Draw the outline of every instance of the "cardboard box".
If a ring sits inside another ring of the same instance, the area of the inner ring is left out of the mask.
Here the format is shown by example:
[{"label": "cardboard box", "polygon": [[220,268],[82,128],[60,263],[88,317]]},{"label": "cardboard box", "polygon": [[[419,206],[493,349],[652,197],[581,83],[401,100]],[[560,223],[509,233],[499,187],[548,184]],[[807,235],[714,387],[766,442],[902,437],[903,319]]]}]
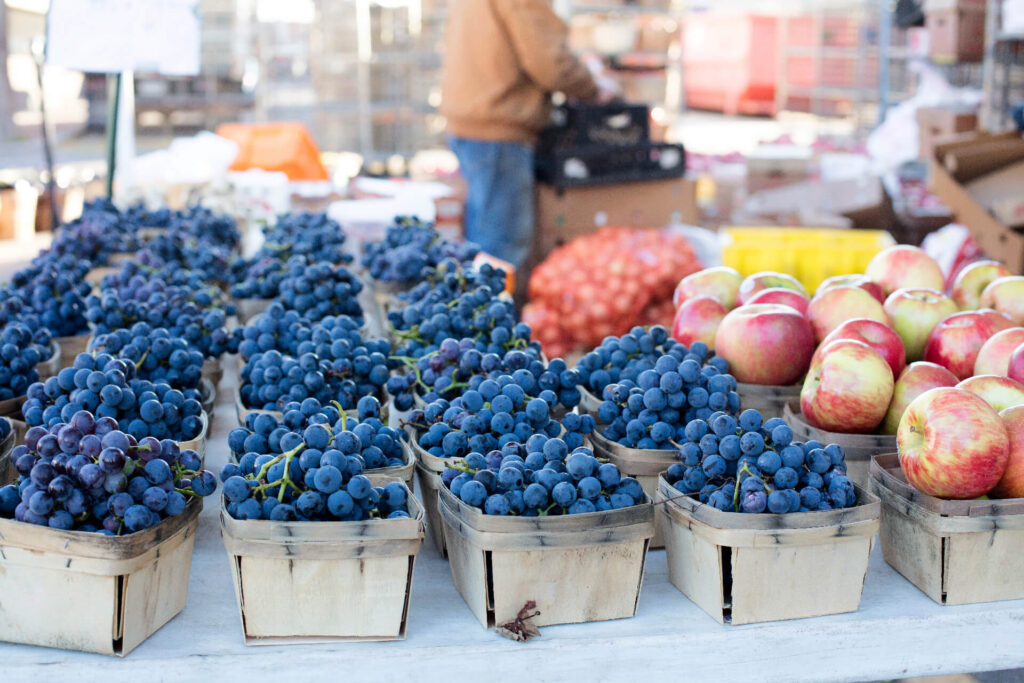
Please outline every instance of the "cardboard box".
[{"label": "cardboard box", "polygon": [[978,116],[976,111],[972,109],[958,109],[946,107],[924,107],[917,110],[916,117],[919,128],[919,152],[918,157],[922,159],[930,159],[933,155],[936,141],[951,135],[972,131],[978,129]]},{"label": "cardboard box", "polygon": [[606,225],[616,226],[661,228],[672,223],[695,224],[697,220],[696,181],[684,178],[575,188],[560,190],[543,183],[538,183],[536,192],[535,253],[537,263],[555,248],[580,235],[586,234]]},{"label": "cardboard box", "polygon": [[[1024,234],[1015,230],[991,213],[971,192],[968,186],[974,181],[1003,168],[1018,166],[1024,159],[1024,144],[1020,144],[1020,135],[1015,133],[999,135],[979,134],[976,139],[937,146],[935,158],[931,161],[930,188],[953,212],[958,222],[966,226],[985,253],[1001,260],[1015,273],[1024,274]],[[1017,196],[1024,179],[1018,170],[1010,173],[1004,186],[1007,191],[1003,198],[1010,200]],[[965,159],[969,159],[980,149],[990,148],[994,145],[1003,149],[1004,153],[986,155],[990,162],[960,163]],[[996,194],[985,194],[986,197],[1000,199]]]},{"label": "cardboard box", "polygon": [[925,5],[926,27],[929,33],[930,53],[933,60],[939,63],[980,62],[984,56],[985,28],[986,13],[985,0],[927,0]]},{"label": "cardboard box", "polygon": [[826,181],[822,180],[805,181],[759,192],[749,196],[743,207],[746,214],[763,219],[767,218],[781,225],[822,225],[824,218],[829,215],[842,217],[848,220],[851,227],[887,230],[892,219],[892,210],[879,178],[871,176]]},{"label": "cardboard box", "polygon": [[988,209],[997,220],[1012,228],[1024,226],[1024,160],[985,175],[967,184],[966,189],[970,196],[983,207]]},{"label": "cardboard box", "polygon": [[784,186],[803,181],[810,175],[813,152],[809,147],[796,145],[768,144],[759,146],[747,156],[747,191],[753,193]]}]

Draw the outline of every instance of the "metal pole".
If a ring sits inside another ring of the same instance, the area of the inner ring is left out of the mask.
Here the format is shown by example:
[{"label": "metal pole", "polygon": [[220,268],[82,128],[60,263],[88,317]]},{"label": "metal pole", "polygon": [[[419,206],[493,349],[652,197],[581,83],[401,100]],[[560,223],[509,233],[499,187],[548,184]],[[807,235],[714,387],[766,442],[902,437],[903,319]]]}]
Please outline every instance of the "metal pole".
[{"label": "metal pole", "polygon": [[122,73],[107,76],[108,93],[107,142],[106,140],[107,164],[106,193],[109,200],[113,200],[113,187],[116,164],[116,142]]},{"label": "metal pole", "polygon": [[44,45],[34,44],[33,50],[36,61],[37,73],[37,81],[39,89],[39,100],[43,149],[47,173],[47,179],[45,187],[50,214],[51,231],[55,231],[59,224],[60,216],[58,216],[55,192],[56,185],[55,181],[53,156],[45,103],[44,77],[45,59]]},{"label": "metal pole", "polygon": [[[879,25],[879,91],[878,122],[879,126],[884,122],[889,104],[890,90],[890,73],[892,13],[891,0],[880,0]],[[864,58],[863,53],[859,59]]]}]

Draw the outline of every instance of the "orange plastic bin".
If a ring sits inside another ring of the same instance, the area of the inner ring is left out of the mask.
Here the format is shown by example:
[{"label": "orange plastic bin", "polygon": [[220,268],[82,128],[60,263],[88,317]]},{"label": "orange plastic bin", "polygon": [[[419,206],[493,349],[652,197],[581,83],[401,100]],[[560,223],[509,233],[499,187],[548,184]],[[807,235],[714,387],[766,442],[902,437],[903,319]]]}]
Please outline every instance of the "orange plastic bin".
[{"label": "orange plastic bin", "polygon": [[330,179],[320,159],[320,153],[307,128],[302,123],[283,122],[261,124],[237,123],[224,124],[218,127],[217,134],[239,144],[239,152],[230,170],[242,171],[252,169],[284,172],[291,181],[321,181]]}]

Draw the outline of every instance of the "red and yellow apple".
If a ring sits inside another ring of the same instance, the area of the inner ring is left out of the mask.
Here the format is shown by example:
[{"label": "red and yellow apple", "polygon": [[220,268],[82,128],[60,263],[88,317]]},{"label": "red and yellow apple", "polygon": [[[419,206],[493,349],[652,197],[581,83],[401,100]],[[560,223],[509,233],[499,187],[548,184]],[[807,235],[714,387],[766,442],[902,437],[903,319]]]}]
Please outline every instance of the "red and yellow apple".
[{"label": "red and yellow apple", "polygon": [[1009,442],[1009,455],[1006,469],[998,483],[988,494],[993,498],[1024,498],[1024,406],[1014,406],[1001,411],[999,415],[1008,432]]},{"label": "red and yellow apple", "polygon": [[957,307],[954,301],[936,289],[913,288],[896,290],[889,295],[884,304],[884,309],[889,317],[890,324],[903,341],[908,363],[922,359],[925,344],[931,331],[940,321],[957,312]]},{"label": "red and yellow apple", "polygon": [[674,318],[672,330],[672,336],[676,341],[688,346],[697,341],[702,341],[710,347],[714,344],[715,334],[721,322],[729,311],[715,298],[705,295],[701,295],[687,299],[678,309]]},{"label": "red and yellow apple", "polygon": [[1007,408],[1019,405],[1024,405],[1024,385],[1005,376],[989,375],[978,375],[964,380],[957,384],[957,388],[968,390],[982,398],[998,412]]},{"label": "red and yellow apple", "polygon": [[841,286],[851,286],[858,287],[865,290],[877,299],[880,303],[884,303],[885,297],[881,287],[866,276],[861,274],[851,274],[834,276],[825,279],[819,286],[815,293],[820,293],[829,288]]},{"label": "red and yellow apple", "polygon": [[777,288],[791,289],[807,296],[806,290],[800,282],[790,275],[771,271],[763,271],[746,277],[740,284],[737,301],[741,305],[747,303],[756,294],[764,289]]},{"label": "red and yellow apple", "polygon": [[1024,344],[1021,344],[1011,353],[1008,365],[1007,376],[1012,379],[1024,383]]},{"label": "red and yellow apple", "polygon": [[880,431],[886,434],[896,434],[902,417],[908,405],[921,394],[933,388],[946,387],[953,387],[960,381],[957,377],[944,368],[936,364],[922,361],[918,361],[907,366],[895,382],[892,399],[890,403]]},{"label": "red and yellow apple", "polygon": [[859,318],[874,320],[887,325],[889,320],[882,305],[866,291],[857,287],[837,286],[818,293],[811,300],[808,306],[807,315],[819,344],[830,333],[846,321]]},{"label": "red and yellow apple", "polygon": [[950,290],[951,296],[961,310],[975,310],[979,308],[983,291],[989,284],[1000,278],[1005,277],[1011,274],[1007,267],[995,260],[980,260],[971,263],[960,270],[956,277]]},{"label": "red and yellow apple", "polygon": [[991,321],[995,328],[996,332],[1012,328],[1014,325],[1012,321],[1008,316],[993,309],[978,309],[976,312]]},{"label": "red and yellow apple", "polygon": [[900,466],[908,482],[923,493],[941,498],[970,499],[986,494],[999,482],[1007,467],[1009,456],[1009,438],[1006,427],[999,415],[986,401],[969,391],[956,388],[935,388],[917,397],[908,407],[899,425],[897,439]]},{"label": "red and yellow apple", "polygon": [[883,250],[872,258],[865,270],[865,275],[881,287],[886,296],[899,289],[908,288],[927,288],[943,291],[945,287],[945,279],[939,265],[920,248],[908,245],[896,245]]},{"label": "red and yellow apple", "polygon": [[1010,357],[1015,349],[1024,343],[1024,327],[1016,327],[997,332],[984,343],[979,352],[975,362],[974,375],[995,375],[1008,376]]},{"label": "red and yellow apple", "polygon": [[806,318],[790,307],[777,304],[756,304],[739,307],[729,312],[721,322],[715,335],[714,352],[729,362],[730,372],[738,382],[765,385],[786,385],[796,383],[806,372],[815,347],[813,332]]},{"label": "red and yellow apple", "polygon": [[819,346],[811,362],[813,364],[821,355],[825,347],[832,341],[839,339],[852,339],[866,343],[882,355],[890,365],[894,377],[899,377],[906,364],[905,352],[902,340],[891,327],[875,320],[858,318],[843,323],[828,334]]},{"label": "red and yellow apple", "polygon": [[867,344],[853,339],[840,339],[831,342],[822,349],[820,357],[811,366],[801,391],[801,411],[805,420],[811,425],[828,431],[850,433],[865,433],[874,431],[882,421],[892,397],[894,384],[892,371],[884,357]]},{"label": "red and yellow apple", "polygon": [[981,312],[962,312],[947,317],[936,325],[929,336],[924,349],[924,360],[936,363],[946,368],[962,380],[973,375],[975,363],[982,346],[998,331],[994,322]]},{"label": "red and yellow apple", "polygon": [[779,304],[788,306],[796,310],[802,314],[806,314],[809,302],[807,297],[803,294],[793,289],[781,288],[768,288],[760,291],[754,295],[747,301],[747,305],[751,304],[768,303]]},{"label": "red and yellow apple", "polygon": [[691,298],[698,296],[709,296],[715,298],[728,310],[735,306],[742,278],[738,272],[732,268],[725,266],[719,266],[704,269],[683,278],[676,287],[673,297],[674,304],[678,307]]},{"label": "red and yellow apple", "polygon": [[982,307],[994,309],[1008,316],[1015,325],[1024,325],[1024,276],[1006,276],[993,281],[986,286],[982,293],[979,304]]}]

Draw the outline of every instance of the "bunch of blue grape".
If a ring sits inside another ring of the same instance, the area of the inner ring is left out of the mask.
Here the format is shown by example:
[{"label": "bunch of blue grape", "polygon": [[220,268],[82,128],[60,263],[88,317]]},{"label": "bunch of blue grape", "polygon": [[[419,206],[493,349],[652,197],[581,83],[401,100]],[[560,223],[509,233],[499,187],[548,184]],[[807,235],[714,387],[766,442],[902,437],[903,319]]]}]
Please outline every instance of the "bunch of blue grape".
[{"label": "bunch of blue grape", "polygon": [[233,256],[230,248],[200,240],[175,232],[168,232],[152,239],[141,249],[137,252],[135,260],[140,264],[158,269],[155,274],[169,284],[173,282],[177,273],[183,272],[200,274],[203,286],[213,283],[227,283],[230,273],[230,266]]},{"label": "bunch of blue grape", "polygon": [[286,310],[280,302],[275,301],[262,313],[251,320],[241,331],[241,340],[239,344],[239,353],[243,360],[247,361],[257,353],[275,350],[293,355],[297,353],[299,344],[312,339],[312,330],[309,322],[295,310]]},{"label": "bunch of blue grape", "polygon": [[89,344],[92,352],[105,352],[134,366],[136,378],[158,383],[166,383],[176,390],[195,389],[199,387],[205,357],[198,351],[190,348],[184,339],[172,336],[165,328],[153,328],[145,322],[134,323],[130,329],[121,328],[112,332],[98,336]]},{"label": "bunch of blue grape", "polygon": [[471,260],[479,253],[479,246],[469,242],[455,243],[443,239],[431,225],[414,218],[403,217],[396,220],[396,224],[388,228],[383,241],[365,244],[361,263],[375,280],[390,282],[412,282],[426,275],[426,270],[436,266],[446,259],[453,259],[460,263]]},{"label": "bunch of blue grape", "polygon": [[389,427],[384,424],[381,406],[376,398],[368,396],[357,401],[356,415],[351,415],[333,405],[325,405],[311,398],[298,403],[287,403],[281,421],[267,413],[250,413],[246,418],[244,426],[237,427],[230,432],[228,442],[233,458],[238,462],[247,452],[279,454],[288,450],[288,433],[300,434],[313,423],[331,426],[332,436],[331,444],[345,454],[361,457],[363,470],[372,470],[405,465],[402,443],[404,432]]},{"label": "bunch of blue grape", "polygon": [[88,332],[88,325],[85,315],[86,307],[85,300],[92,288],[83,278],[88,269],[87,262],[79,261],[72,257],[50,258],[44,255],[32,266],[16,273],[12,278],[11,287],[24,306],[37,315],[40,323],[48,329],[52,335],[57,337],[74,336]]},{"label": "bunch of blue grape", "polygon": [[[625,380],[636,382],[640,373],[654,368],[655,363],[661,356],[669,353],[681,345],[669,336],[668,332],[662,325],[655,325],[647,329],[639,326],[632,328],[630,332],[620,337],[610,336],[605,338],[600,345],[583,356],[577,364],[576,369],[580,375],[581,385],[595,396],[602,397],[605,386]],[[682,346],[683,355],[689,350]]]},{"label": "bunch of blue grape", "polygon": [[740,406],[736,380],[728,372],[728,362],[718,357],[708,358],[708,347],[702,342],[695,342],[688,351],[685,346],[676,345],[656,360],[653,368],[640,372],[635,382],[627,379],[606,386],[603,391],[603,400],[597,411],[597,419],[607,425],[601,434],[606,438],[631,448],[664,450],[675,448],[674,444],[683,440],[685,426],[695,419],[707,419],[715,410],[736,414]]},{"label": "bunch of blue grape", "polygon": [[440,398],[420,410],[413,410],[408,417],[408,424],[417,431],[419,444],[427,452],[438,457],[462,458],[473,452],[487,453],[511,442],[525,443],[534,434],[542,434],[552,438],[560,436],[571,450],[584,445],[584,436],[593,432],[595,422],[592,416],[567,413],[558,421],[551,416],[553,411],[564,408],[559,402],[557,391],[549,389],[541,390],[536,398],[531,398],[521,385],[534,377],[500,375],[495,379],[483,379],[476,389],[466,390],[461,396],[449,401]]},{"label": "bunch of blue grape", "polygon": [[196,389],[180,391],[163,382],[153,382],[134,378],[135,368],[133,364],[105,352],[94,356],[88,353],[79,354],[71,367],[62,369],[56,376],[29,386],[22,412],[28,425],[52,427],[62,422],[68,422],[75,413],[85,410],[117,421],[128,434],[139,440],[148,437],[178,441],[188,441],[200,436],[203,427],[201,397]]},{"label": "bunch of blue grape", "polygon": [[63,530],[98,532],[107,535],[125,535],[155,526],[163,520],[184,513],[189,499],[211,495],[216,490],[216,476],[203,469],[199,454],[192,450],[182,450],[172,441],[149,437],[139,440],[120,430],[117,421],[108,417],[96,417],[87,411],[77,411],[68,422],[55,423],[49,430],[38,426],[28,429],[24,444],[14,448],[11,457],[19,476],[17,483],[0,488],[0,517]]},{"label": "bunch of blue grape", "polygon": [[232,275],[234,282],[230,289],[231,297],[238,299],[274,299],[278,294],[281,283],[287,275],[287,265],[285,261],[277,257],[264,254],[255,256],[251,259],[237,259],[232,266]]},{"label": "bunch of blue grape", "polygon": [[339,224],[324,213],[300,212],[281,215],[274,226],[264,230],[264,245],[268,250],[272,250],[285,260],[294,255],[304,255],[311,261],[325,261],[335,264],[350,263],[353,257],[344,251],[345,236]]},{"label": "bunch of blue grape", "polygon": [[509,442],[485,455],[479,452],[471,452],[462,460],[448,466],[442,476],[442,481],[461,501],[490,515],[531,517],[602,512],[630,507],[644,502],[646,496],[636,478],[623,477],[615,463],[600,463],[589,448],[579,447],[571,450],[563,439],[538,434],[529,438],[525,443]]},{"label": "bunch of blue grape", "polygon": [[375,487],[364,473],[364,461],[357,451],[360,439],[354,432],[344,431],[336,433],[328,424],[314,423],[299,432],[288,432],[281,437],[282,453],[247,452],[235,463],[227,463],[221,471],[222,488],[228,514],[237,519],[246,520],[264,519],[275,521],[358,521],[374,519],[409,518],[408,499],[412,495],[404,483],[392,482],[383,487]]},{"label": "bunch of blue grape", "polygon": [[96,334],[102,334],[121,328],[127,328],[138,322],[144,322],[152,326],[167,329],[172,336],[183,338],[193,348],[199,351],[207,358],[216,358],[225,353],[236,353],[241,339],[241,331],[228,331],[226,324],[228,310],[217,305],[222,295],[216,287],[206,286],[170,285],[158,277],[148,277],[134,270],[136,264],[127,264],[121,272],[104,278],[101,294],[88,296],[86,315]]},{"label": "bunch of blue grape", "polygon": [[183,210],[174,211],[167,208],[148,210],[141,204],[129,208],[124,213],[124,218],[138,228],[167,228],[167,236],[172,236],[179,241],[229,249],[235,248],[242,239],[234,219],[227,215],[214,213],[211,209],[195,205]]},{"label": "bunch of blue grape", "polygon": [[757,410],[744,410],[738,418],[723,412],[715,412],[707,420],[695,419],[685,427],[685,439],[679,446],[679,462],[670,466],[665,475],[668,482],[683,494],[697,495],[700,501],[723,511],[779,514],[851,507],[856,503],[855,489],[847,474],[843,448],[836,444],[824,445],[817,441],[793,442],[793,432],[783,419],[773,418],[765,421]]},{"label": "bunch of blue grape", "polygon": [[558,402],[567,409],[575,408],[580,399],[575,371],[569,370],[562,359],[555,359],[547,366],[541,361],[539,352],[532,347],[507,351],[502,355],[481,351],[477,342],[466,337],[460,340],[448,339],[442,341],[437,351],[417,359],[396,357],[406,368],[405,374],[393,374],[385,385],[398,410],[405,411],[414,405],[414,394],[419,396],[425,404],[440,398],[453,399],[468,389],[477,389],[484,379],[495,379],[501,375],[512,375],[528,395],[535,395],[546,388],[558,393]]},{"label": "bunch of blue grape", "polygon": [[70,256],[90,267],[105,265],[114,253],[134,253],[140,247],[135,234],[136,226],[122,215],[120,211],[107,199],[95,199],[85,203],[80,217],[58,228],[50,245],[49,254],[57,257]]},{"label": "bunch of blue grape", "polygon": [[323,404],[337,401],[345,411],[354,408],[361,397],[379,395],[390,374],[387,363],[387,340],[367,340],[361,346],[353,347],[345,339],[321,345],[344,353],[332,358],[322,358],[318,353],[307,351],[296,357],[273,350],[254,354],[241,370],[240,398],[246,408],[279,412],[287,402],[301,402],[311,397]]},{"label": "bunch of blue grape", "polygon": [[294,310],[302,315],[314,320],[329,316],[345,315],[361,319],[364,314],[358,296],[363,287],[362,282],[344,267],[337,267],[327,262],[320,262],[308,265],[300,258],[298,262],[289,261],[289,267],[287,275],[280,284],[278,297],[287,309]]},{"label": "bunch of blue grape", "polygon": [[0,332],[0,401],[7,400],[25,395],[30,385],[39,380],[39,375],[35,365],[52,357],[52,349],[48,342],[45,346],[34,341],[38,336],[25,324],[16,322],[5,325]]},{"label": "bunch of blue grape", "polygon": [[[460,263],[452,258],[442,260],[436,267],[427,270],[417,283],[409,289],[395,295],[401,307],[416,304],[447,303],[456,300],[461,294],[472,291],[481,286],[489,287],[493,293],[499,294],[506,289],[506,274],[504,270],[485,263],[478,265],[470,263]],[[395,318],[392,322],[397,325],[399,319]]]},{"label": "bunch of blue grape", "polygon": [[482,351],[500,354],[511,348],[524,348],[532,346],[539,351],[539,344],[530,340],[531,331],[528,325],[518,321],[516,307],[511,300],[501,298],[487,286],[480,286],[471,291],[460,294],[456,299],[447,302],[424,300],[388,314],[393,336],[402,343],[397,352],[400,356],[419,357],[435,350],[446,339],[473,338],[479,340]]}]

